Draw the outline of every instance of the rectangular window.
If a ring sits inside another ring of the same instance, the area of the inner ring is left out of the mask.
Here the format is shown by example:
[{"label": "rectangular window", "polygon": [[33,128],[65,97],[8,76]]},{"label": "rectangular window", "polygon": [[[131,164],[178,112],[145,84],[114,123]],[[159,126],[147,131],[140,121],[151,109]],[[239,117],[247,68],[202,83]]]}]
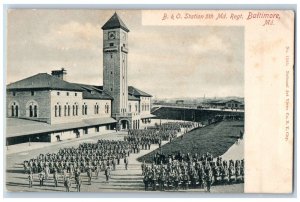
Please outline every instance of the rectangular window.
[{"label": "rectangular window", "polygon": [[34,96],[35,94],[35,92],[33,91],[31,91],[31,96]]},{"label": "rectangular window", "polygon": [[99,132],[99,126],[96,126],[95,128],[95,132]]},{"label": "rectangular window", "polygon": [[69,92],[67,92],[66,95],[69,96]]},{"label": "rectangular window", "polygon": [[77,93],[75,93],[75,96],[77,96]]},{"label": "rectangular window", "polygon": [[12,92],[14,97],[15,95],[16,97],[16,92]]},{"label": "rectangular window", "polygon": [[58,97],[60,94],[60,92],[57,92]]},{"label": "rectangular window", "polygon": [[114,43],[110,43],[110,45],[109,43],[110,47],[114,46]]}]

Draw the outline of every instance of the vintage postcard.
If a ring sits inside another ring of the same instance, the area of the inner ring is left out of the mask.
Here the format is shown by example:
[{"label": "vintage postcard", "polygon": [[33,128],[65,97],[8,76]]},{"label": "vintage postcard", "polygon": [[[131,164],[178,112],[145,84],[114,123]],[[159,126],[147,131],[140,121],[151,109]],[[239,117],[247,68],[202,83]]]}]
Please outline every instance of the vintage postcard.
[{"label": "vintage postcard", "polygon": [[6,169],[5,184],[7,192],[132,192],[155,193],[160,192],[235,193],[293,193],[293,167],[294,33],[295,13],[289,10],[141,10],[55,9],[8,9],[6,29],[6,67],[5,163]]}]

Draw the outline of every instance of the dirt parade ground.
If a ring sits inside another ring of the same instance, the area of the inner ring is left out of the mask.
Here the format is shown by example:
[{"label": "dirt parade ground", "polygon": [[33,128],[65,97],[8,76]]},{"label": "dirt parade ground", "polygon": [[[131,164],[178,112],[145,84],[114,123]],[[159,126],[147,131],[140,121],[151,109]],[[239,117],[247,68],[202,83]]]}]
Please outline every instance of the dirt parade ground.
[{"label": "dirt parade ground", "polygon": [[[65,192],[66,190],[63,183],[63,177],[59,173],[58,187],[54,186],[53,174],[44,182],[44,186],[40,186],[39,183],[38,175],[34,173],[33,180],[33,186],[29,189],[28,182],[28,175],[24,173],[22,161],[37,157],[40,154],[42,154],[58,152],[60,148],[67,147],[77,147],[80,143],[89,142],[96,142],[100,139],[111,140],[124,140],[124,136],[126,136],[128,132],[122,132],[108,131],[104,133],[92,134],[77,139],[54,143],[31,143],[31,146],[27,143],[17,145],[19,152],[16,152],[16,145],[6,148],[6,166],[7,170],[6,175],[6,189],[10,192]],[[141,150],[140,153],[131,153],[128,159],[129,161],[128,170],[125,169],[125,165],[123,160],[116,166],[116,170],[111,171],[111,177],[108,183],[105,178],[104,171],[100,171],[98,178],[94,175],[92,177],[92,183],[89,185],[86,172],[82,174],[82,181],[81,192],[144,192],[144,186],[141,165],[142,163],[137,160],[138,158],[146,155],[159,148],[158,145],[152,145],[150,150]],[[237,184],[212,186],[211,192],[216,193],[242,193],[244,185],[243,183]],[[239,159],[243,157],[243,140],[238,143],[234,143],[223,155],[224,159]],[[197,188],[198,189],[179,190],[179,192],[205,192],[205,190]],[[76,187],[74,179],[72,179],[72,185],[69,192],[76,192]],[[162,146],[169,142],[167,141],[163,141]],[[178,134],[178,136],[182,135],[182,132]],[[174,190],[165,190],[171,192]],[[236,154],[235,158],[232,154]]]}]

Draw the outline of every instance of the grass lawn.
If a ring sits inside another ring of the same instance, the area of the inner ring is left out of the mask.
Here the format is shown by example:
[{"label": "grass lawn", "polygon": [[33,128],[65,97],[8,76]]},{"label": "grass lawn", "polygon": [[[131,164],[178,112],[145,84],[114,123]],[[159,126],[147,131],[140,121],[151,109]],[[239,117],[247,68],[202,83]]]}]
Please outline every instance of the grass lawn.
[{"label": "grass lawn", "polygon": [[[199,155],[206,154],[204,153],[209,152],[215,157],[219,156],[223,154],[233,145],[240,135],[240,131],[244,131],[244,121],[224,121],[207,126],[203,128],[196,129],[184,135],[183,139],[179,137],[175,139],[170,143],[163,145],[161,149],[163,153],[167,155],[173,153],[175,154],[179,151],[186,154],[187,153],[193,154],[196,153]],[[157,149],[143,156],[138,158],[138,161],[145,161],[149,163],[152,161],[154,154],[160,151],[160,149]]]}]

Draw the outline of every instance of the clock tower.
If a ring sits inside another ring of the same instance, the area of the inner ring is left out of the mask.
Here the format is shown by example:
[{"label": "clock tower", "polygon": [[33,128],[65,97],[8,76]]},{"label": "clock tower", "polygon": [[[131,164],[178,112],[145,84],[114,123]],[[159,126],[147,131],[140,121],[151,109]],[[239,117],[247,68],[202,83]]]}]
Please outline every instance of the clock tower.
[{"label": "clock tower", "polygon": [[128,93],[127,70],[128,46],[128,34],[129,30],[117,14],[116,12],[102,27],[103,33],[103,89],[113,97],[112,110],[112,115],[115,116],[118,114],[124,114],[128,112]]}]

